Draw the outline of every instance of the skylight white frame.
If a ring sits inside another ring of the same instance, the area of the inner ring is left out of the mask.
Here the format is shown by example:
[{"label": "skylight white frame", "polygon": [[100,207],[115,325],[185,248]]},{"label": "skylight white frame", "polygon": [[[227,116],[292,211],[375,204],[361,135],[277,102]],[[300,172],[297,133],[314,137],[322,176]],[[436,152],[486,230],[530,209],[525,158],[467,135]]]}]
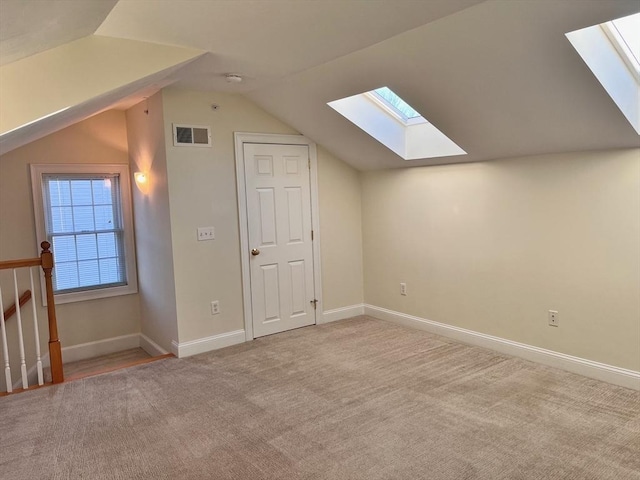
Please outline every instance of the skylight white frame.
[{"label": "skylight white frame", "polygon": [[409,118],[404,115],[374,90],[363,94],[375,104],[402,124],[406,126],[419,124],[428,122],[421,114],[416,117]]},{"label": "skylight white frame", "polygon": [[626,46],[617,41],[612,39],[605,23],[595,25],[564,34],[575,49],[636,132],[640,135],[640,80],[634,68],[630,68],[627,54],[621,54],[620,49]]},{"label": "skylight white frame", "polygon": [[617,28],[614,23],[611,21],[600,25],[601,28],[626,65],[633,74],[636,81],[640,85],[640,64],[631,51],[626,42]]}]

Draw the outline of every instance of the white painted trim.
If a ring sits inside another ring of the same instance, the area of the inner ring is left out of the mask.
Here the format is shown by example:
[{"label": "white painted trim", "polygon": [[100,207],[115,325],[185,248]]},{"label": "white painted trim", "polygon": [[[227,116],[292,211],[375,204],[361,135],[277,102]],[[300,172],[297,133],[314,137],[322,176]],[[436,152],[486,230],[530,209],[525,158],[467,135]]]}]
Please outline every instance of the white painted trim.
[{"label": "white painted trim", "polygon": [[172,344],[171,352],[179,358],[182,358],[238,344],[245,342],[245,330],[237,330],[212,336],[179,343],[174,340]]},{"label": "white painted trim", "polygon": [[328,310],[323,312],[321,317],[318,320],[318,324],[322,324],[345,319],[353,317],[364,314],[364,304],[359,304]]},{"label": "white painted trim", "polygon": [[383,320],[418,329],[457,340],[461,342],[489,349],[574,373],[628,388],[640,391],[640,372],[613,366],[521,343],[453,326],[366,304],[364,308],[365,314]]},{"label": "white painted trim", "polygon": [[[254,339],[253,332],[251,297],[249,248],[248,231],[248,220],[247,209],[243,143],[297,145],[308,145],[311,164],[310,177],[312,228],[314,232],[313,248],[314,268],[314,281],[315,299],[318,300],[317,306],[322,308],[323,304],[321,266],[318,184],[317,153],[316,144],[309,139],[301,135],[267,134],[240,132],[234,132],[235,146],[236,179],[241,249],[241,263],[244,315],[245,339],[249,341]],[[320,310],[316,310],[316,323],[320,322]]]},{"label": "white painted trim", "polygon": [[100,356],[118,352],[129,349],[140,347],[140,333],[135,333],[86,343],[62,348],[62,354],[63,364],[93,358]]},{"label": "white painted trim", "polygon": [[160,346],[144,334],[140,333],[140,347],[146,352],[153,357],[168,354],[169,352]]}]

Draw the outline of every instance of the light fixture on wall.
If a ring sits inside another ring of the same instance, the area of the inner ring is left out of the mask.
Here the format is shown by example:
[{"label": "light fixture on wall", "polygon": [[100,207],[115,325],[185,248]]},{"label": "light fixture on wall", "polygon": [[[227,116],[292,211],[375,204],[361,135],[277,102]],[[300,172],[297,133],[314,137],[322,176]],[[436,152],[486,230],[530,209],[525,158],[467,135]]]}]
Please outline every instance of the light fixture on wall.
[{"label": "light fixture on wall", "polygon": [[135,172],[134,174],[134,178],[137,185],[141,186],[147,184],[148,180],[148,175],[144,172]]}]

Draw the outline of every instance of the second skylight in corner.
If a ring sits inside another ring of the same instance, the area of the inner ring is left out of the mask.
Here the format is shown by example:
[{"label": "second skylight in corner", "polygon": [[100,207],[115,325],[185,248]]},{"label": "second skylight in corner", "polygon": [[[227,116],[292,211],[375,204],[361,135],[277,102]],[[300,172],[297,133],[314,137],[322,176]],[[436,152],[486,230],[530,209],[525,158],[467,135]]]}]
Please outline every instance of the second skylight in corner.
[{"label": "second skylight in corner", "polygon": [[463,150],[427,120],[416,110],[388,87],[384,86],[364,93],[329,102],[328,105],[405,160],[412,160],[460,155],[467,153]]}]

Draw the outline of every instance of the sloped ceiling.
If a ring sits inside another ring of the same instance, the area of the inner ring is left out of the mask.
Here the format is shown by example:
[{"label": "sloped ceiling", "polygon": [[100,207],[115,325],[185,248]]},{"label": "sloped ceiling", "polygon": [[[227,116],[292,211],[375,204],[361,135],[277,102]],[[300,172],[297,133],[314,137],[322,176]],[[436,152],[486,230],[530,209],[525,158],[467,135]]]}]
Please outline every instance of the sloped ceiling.
[{"label": "sloped ceiling", "polygon": [[67,0],[0,0],[0,66],[26,57],[93,34],[116,4],[118,0],[93,0],[87,1]]},{"label": "sloped ceiling", "polygon": [[[207,90],[223,90],[244,94],[267,110],[361,170],[483,160],[554,152],[639,147],[639,138],[566,39],[564,33],[640,11],[638,0],[540,0],[522,1],[500,0],[314,0],[219,0],[206,2],[119,0],[95,32],[103,36],[186,47],[207,51],[207,55],[170,75],[179,87]],[[326,102],[383,86],[390,86],[470,155],[406,162],[330,109]],[[80,10],[61,10],[68,30],[77,32],[85,18]],[[11,8],[9,13],[27,16],[42,2],[23,0],[24,9]],[[246,78],[242,84],[226,84],[224,73],[239,73]],[[22,55],[34,46],[23,45]]]}]

